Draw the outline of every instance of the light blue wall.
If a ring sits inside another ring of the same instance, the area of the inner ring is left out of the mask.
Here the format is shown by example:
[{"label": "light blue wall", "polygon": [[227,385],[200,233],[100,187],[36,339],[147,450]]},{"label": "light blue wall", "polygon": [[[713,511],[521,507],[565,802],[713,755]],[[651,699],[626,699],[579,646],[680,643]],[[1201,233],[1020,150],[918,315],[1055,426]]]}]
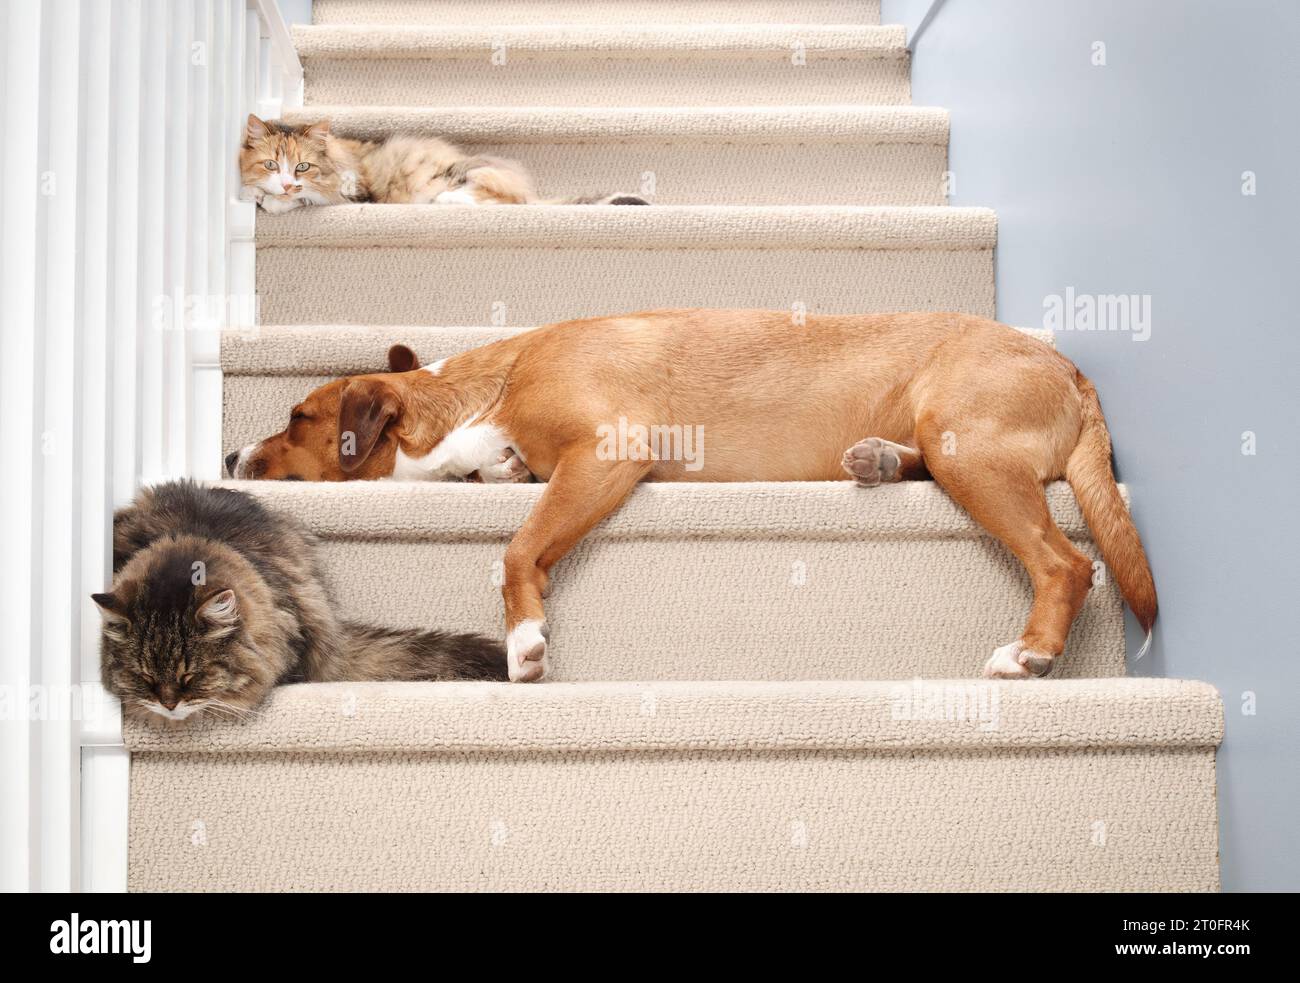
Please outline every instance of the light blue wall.
[{"label": "light blue wall", "polygon": [[312,0],[278,0],[278,5],[283,17],[288,24],[311,24]]},{"label": "light blue wall", "polygon": [[[1045,297],[1066,291],[1151,296],[1150,340],[1136,343],[1129,333],[1061,332],[1057,343],[1097,384],[1115,440],[1118,472],[1133,494],[1133,510],[1153,564],[1162,607],[1153,651],[1132,673],[1203,679],[1218,686],[1226,707],[1227,735],[1218,758],[1223,883],[1226,890],[1300,890],[1300,574],[1300,316],[1300,3],[1283,0],[948,0],[916,44],[913,67],[913,102],[951,110],[954,205],[990,205],[1000,214],[997,277],[999,319],[1019,325],[1041,325]],[[929,3],[884,0],[884,22],[915,25]],[[1257,454],[1242,455],[1242,432],[1257,434]],[[1242,172],[1257,176],[1257,195],[1242,195]],[[1106,46],[1105,67],[1091,64],[1096,41]],[[1249,692],[1255,694],[1256,714],[1242,713]]]}]

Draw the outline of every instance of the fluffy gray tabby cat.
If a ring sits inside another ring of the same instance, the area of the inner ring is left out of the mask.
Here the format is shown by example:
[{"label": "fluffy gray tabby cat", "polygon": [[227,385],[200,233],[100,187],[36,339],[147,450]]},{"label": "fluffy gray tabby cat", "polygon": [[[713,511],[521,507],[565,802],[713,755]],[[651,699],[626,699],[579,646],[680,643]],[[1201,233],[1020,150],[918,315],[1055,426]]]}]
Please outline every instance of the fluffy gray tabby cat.
[{"label": "fluffy gray tabby cat", "polygon": [[481,635],[379,628],[340,620],[321,581],[314,537],[294,519],[270,510],[247,493],[178,481],[143,490],[132,505],[118,511],[114,519],[114,578],[111,592],[92,595],[103,615],[102,676],[105,687],[122,701],[124,712],[182,720],[196,713],[238,717],[263,701],[274,685],[295,681],[505,680],[505,653],[500,644]]}]

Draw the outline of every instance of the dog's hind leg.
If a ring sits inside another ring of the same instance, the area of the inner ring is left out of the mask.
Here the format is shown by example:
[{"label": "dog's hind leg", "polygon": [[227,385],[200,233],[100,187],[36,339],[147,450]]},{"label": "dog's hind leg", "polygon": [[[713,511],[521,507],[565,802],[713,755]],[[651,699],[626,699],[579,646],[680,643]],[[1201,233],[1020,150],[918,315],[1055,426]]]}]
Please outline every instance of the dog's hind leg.
[{"label": "dog's hind leg", "polygon": [[549,571],[589,530],[616,509],[654,465],[647,448],[641,459],[600,460],[594,446],[574,447],[561,455],[541,497],[507,548],[503,591],[506,613],[508,670],[511,681],[538,681],[545,675],[548,632],[542,600],[549,586]]},{"label": "dog's hind leg", "polygon": [[996,650],[984,667],[984,676],[999,678],[1025,678],[1050,674],[1063,650],[1068,633],[1085,600],[1092,583],[1092,562],[1076,549],[1052,519],[1047,504],[1043,480],[1025,456],[1026,434],[987,435],[974,447],[964,438],[962,453],[943,454],[943,434],[933,427],[919,428],[918,435],[930,472],[947,493],[990,533],[1005,544],[1027,569],[1035,595],[1026,626],[1018,639]]}]

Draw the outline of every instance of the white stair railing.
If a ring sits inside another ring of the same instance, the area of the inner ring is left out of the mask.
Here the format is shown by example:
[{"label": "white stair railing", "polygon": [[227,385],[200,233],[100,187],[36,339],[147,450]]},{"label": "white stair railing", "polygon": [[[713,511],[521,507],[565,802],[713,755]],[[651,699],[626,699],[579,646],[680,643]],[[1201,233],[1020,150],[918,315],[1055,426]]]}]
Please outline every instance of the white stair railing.
[{"label": "white stair railing", "polygon": [[179,476],[219,477],[221,444],[220,328],[256,324],[252,203],[239,201],[236,152],[249,111],[272,117],[301,101],[302,71],[275,0],[28,0],[0,5],[0,291],[0,497],[0,622],[6,629],[0,652],[0,890],[123,890],[126,885],[127,764],[117,706],[98,689],[99,617],[88,595],[108,584],[111,567],[111,516],[142,484]]}]

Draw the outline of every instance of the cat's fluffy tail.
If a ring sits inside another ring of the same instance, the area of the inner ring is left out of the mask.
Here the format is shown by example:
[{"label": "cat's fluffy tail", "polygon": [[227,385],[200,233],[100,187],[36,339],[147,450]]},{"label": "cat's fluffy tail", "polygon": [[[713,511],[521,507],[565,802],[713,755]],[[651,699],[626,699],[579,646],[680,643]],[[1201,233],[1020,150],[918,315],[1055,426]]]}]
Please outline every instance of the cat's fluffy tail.
[{"label": "cat's fluffy tail", "polygon": [[650,205],[649,201],[640,196],[626,193],[614,193],[598,196],[582,196],[547,200],[546,204],[595,205]]},{"label": "cat's fluffy tail", "polygon": [[505,649],[500,643],[480,634],[381,628],[358,623],[344,622],[345,646],[340,678],[352,681],[440,681],[463,680],[502,681],[508,679]]}]

